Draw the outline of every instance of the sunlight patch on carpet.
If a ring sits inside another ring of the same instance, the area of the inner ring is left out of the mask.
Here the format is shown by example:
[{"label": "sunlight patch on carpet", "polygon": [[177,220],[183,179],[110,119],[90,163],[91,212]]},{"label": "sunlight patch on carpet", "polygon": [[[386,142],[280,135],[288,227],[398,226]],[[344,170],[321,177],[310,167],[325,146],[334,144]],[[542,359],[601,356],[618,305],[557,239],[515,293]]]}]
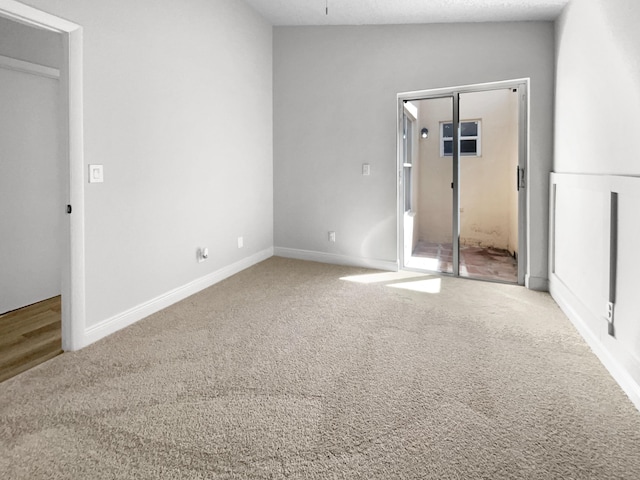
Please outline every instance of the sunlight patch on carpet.
[{"label": "sunlight patch on carpet", "polygon": [[400,283],[388,285],[389,287],[408,290],[425,293],[437,294],[441,292],[441,278],[431,278],[429,279]]},{"label": "sunlight patch on carpet", "polygon": [[432,275],[426,275],[422,273],[407,271],[399,271],[397,272],[387,272],[370,274],[366,274],[343,277],[341,277],[341,280],[365,284],[391,282],[422,277],[428,277]]}]

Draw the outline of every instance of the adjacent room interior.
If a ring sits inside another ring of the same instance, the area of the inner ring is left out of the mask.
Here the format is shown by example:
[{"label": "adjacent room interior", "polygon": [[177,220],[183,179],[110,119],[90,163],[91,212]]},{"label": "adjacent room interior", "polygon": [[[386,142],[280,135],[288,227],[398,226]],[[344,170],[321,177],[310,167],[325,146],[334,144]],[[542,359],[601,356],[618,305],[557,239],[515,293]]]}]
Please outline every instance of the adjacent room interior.
[{"label": "adjacent room interior", "polygon": [[[359,478],[495,478],[568,477],[634,478],[639,476],[640,362],[637,281],[640,192],[640,163],[630,141],[615,140],[640,128],[640,4],[634,0],[571,0],[453,3],[446,8],[419,1],[377,2],[374,9],[364,0],[281,2],[266,0],[158,0],[87,2],[80,0],[0,0],[0,141],[1,285],[0,309],[0,423],[0,468],[15,478],[45,478],[52,472],[76,472],[84,478],[178,477],[205,478]],[[524,101],[518,85],[475,92],[463,87],[525,81]],[[409,97],[405,109],[401,95],[442,89],[459,94]]]},{"label": "adjacent room interior", "polygon": [[0,169],[0,216],[2,223],[0,262],[2,272],[0,279],[0,382],[62,353],[61,326],[61,309],[63,246],[65,241],[64,226],[64,187],[68,173],[60,153],[58,124],[60,117],[60,66],[62,62],[62,39],[58,33],[32,27],[0,17],[0,103],[3,107],[0,113],[0,143],[3,153]]}]

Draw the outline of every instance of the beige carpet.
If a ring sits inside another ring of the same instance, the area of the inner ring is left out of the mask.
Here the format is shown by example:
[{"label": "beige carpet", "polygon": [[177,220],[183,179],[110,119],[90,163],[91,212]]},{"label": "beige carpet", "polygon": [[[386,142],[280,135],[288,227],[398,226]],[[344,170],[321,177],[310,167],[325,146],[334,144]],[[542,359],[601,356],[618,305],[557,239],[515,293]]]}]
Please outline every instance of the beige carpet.
[{"label": "beige carpet", "polygon": [[391,273],[372,278],[368,270],[272,258],[79,352],[65,354],[0,385],[0,477],[8,479],[140,479],[147,478],[256,479],[640,479],[640,416],[548,295],[515,286],[428,276],[400,279]]}]

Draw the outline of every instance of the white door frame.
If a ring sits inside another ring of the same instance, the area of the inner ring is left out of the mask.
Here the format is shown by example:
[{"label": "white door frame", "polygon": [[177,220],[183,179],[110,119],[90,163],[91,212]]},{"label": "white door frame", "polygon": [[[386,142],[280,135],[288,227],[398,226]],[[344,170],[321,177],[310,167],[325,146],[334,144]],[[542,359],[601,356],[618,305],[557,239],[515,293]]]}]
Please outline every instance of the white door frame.
[{"label": "white door frame", "polygon": [[66,239],[62,262],[62,347],[65,351],[76,350],[84,346],[85,314],[85,259],[84,236],[84,180],[83,133],[82,62],[82,27],[66,20],[41,11],[13,0],[0,0],[0,16],[27,25],[45,29],[60,34],[63,40],[63,63],[60,67],[61,100],[60,105],[60,141],[62,155],[68,159],[68,175],[67,202],[72,208],[72,212],[69,216],[69,227],[66,231]]},{"label": "white door frame", "polygon": [[[402,142],[404,102],[415,101],[436,98],[451,97],[453,101],[453,123],[458,124],[458,108],[459,94],[510,88],[517,88],[519,96],[518,161],[519,168],[524,169],[523,187],[525,191],[525,195],[519,195],[518,204],[518,284],[524,286],[530,257],[528,246],[530,229],[529,218],[530,192],[528,186],[529,167],[528,163],[529,153],[529,78],[486,83],[400,93],[397,96],[397,215],[398,222],[397,229],[397,247],[399,268],[403,269],[405,264],[404,251],[404,223],[403,172],[403,147]],[[453,212],[457,211],[459,207],[459,173],[456,162],[454,162],[453,180],[454,184]],[[458,265],[459,245],[459,226],[454,225],[453,252],[454,264]],[[457,157],[457,129],[454,128],[453,153]],[[457,276],[459,272],[454,267],[454,275]],[[455,216],[454,223],[459,220],[459,216]]]}]

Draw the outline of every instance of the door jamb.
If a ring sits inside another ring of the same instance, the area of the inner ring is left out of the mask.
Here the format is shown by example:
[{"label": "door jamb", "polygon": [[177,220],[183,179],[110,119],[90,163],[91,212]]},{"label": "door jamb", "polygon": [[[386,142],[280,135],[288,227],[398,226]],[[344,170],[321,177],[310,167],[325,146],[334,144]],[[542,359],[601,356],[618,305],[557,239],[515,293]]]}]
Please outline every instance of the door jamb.
[{"label": "door jamb", "polygon": [[69,224],[62,261],[62,347],[64,351],[76,350],[84,346],[85,315],[85,257],[84,234],[84,167],[83,142],[83,106],[82,63],[83,31],[82,27],[74,23],[12,0],[0,0],[0,16],[27,25],[59,33],[63,41],[63,63],[60,69],[61,100],[60,105],[61,127],[60,132],[62,156],[68,161],[68,183],[65,194],[73,210],[69,218]]}]

